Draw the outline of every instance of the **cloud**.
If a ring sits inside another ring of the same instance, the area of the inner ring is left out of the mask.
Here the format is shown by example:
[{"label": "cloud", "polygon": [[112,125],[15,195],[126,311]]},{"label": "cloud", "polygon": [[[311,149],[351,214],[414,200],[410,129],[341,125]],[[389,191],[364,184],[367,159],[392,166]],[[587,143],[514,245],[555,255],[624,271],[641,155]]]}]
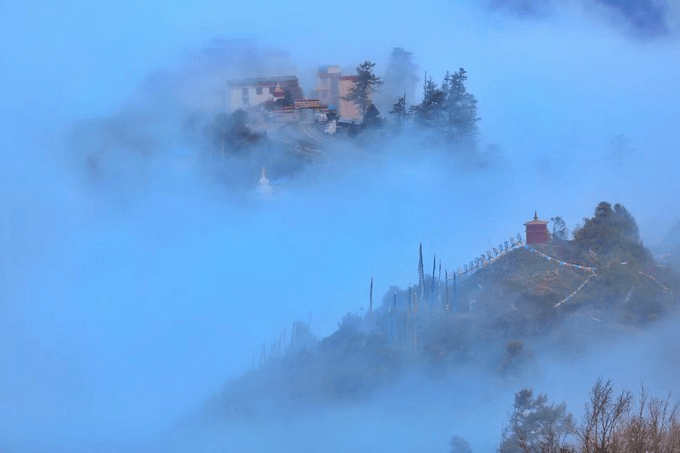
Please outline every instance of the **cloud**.
[{"label": "cloud", "polygon": [[638,36],[645,37],[658,37],[667,35],[672,31],[669,27],[670,13],[668,3],[664,0],[596,0],[596,3],[602,5],[610,11],[618,19],[617,22],[622,22],[633,33]]},{"label": "cloud", "polygon": [[[71,450],[103,440],[116,444],[142,443],[200,404],[227,380],[248,369],[256,353],[294,320],[311,318],[315,335],[330,334],[344,314],[366,306],[369,280],[374,276],[376,299],[392,284],[403,287],[416,279],[418,242],[452,269],[519,231],[536,208],[542,217],[563,216],[570,228],[604,199],[623,203],[637,219],[646,242],[653,240],[678,221],[672,194],[678,191],[675,156],[680,114],[671,96],[678,89],[677,49],[633,45],[598,24],[577,20],[554,21],[560,10],[554,2],[495,3],[496,7],[540,17],[517,28],[512,20],[489,21],[468,7],[441,1],[434,8],[390,9],[390,20],[374,21],[372,13],[356,19],[345,3],[333,8],[359,32],[340,34],[316,15],[317,4],[294,5],[299,20],[292,27],[276,4],[271,15],[250,15],[251,5],[201,1],[193,10],[143,3],[144,14],[130,10],[110,21],[106,4],[84,2],[98,14],[81,17],[77,1],[65,9],[45,10],[40,2],[6,17],[3,86],[10,87],[1,107],[6,128],[0,172],[1,227],[0,244],[0,437],[11,446],[49,450],[57,444]],[[483,148],[494,142],[502,157],[483,168],[463,164],[447,149],[404,135],[390,142],[331,147],[333,152],[278,185],[272,200],[263,204],[254,193],[261,168],[240,158],[213,160],[185,140],[186,120],[192,112],[202,126],[221,108],[222,87],[228,78],[271,73],[297,73],[311,89],[315,65],[387,57],[394,45],[412,51],[416,63],[439,81],[447,69],[467,68],[471,92],[479,99]],[[319,433],[338,436],[339,415],[350,414],[347,441],[357,447],[366,437],[444,449],[451,435],[458,433],[477,447],[488,446],[510,405],[513,388],[488,395],[493,382],[453,382],[474,388],[468,402],[460,392],[445,393],[449,405],[433,423],[429,406],[418,407],[417,395],[407,402],[418,419],[410,423],[409,409],[386,419],[384,405],[322,414]],[[270,427],[263,443],[314,421],[314,414],[298,422]],[[637,12],[621,5],[597,4],[605,13],[620,15],[627,24]],[[486,413],[498,414],[481,432],[470,433],[462,428],[486,417]],[[572,389],[566,382],[556,400],[580,394],[589,382]],[[383,421],[400,434],[392,439],[371,429]],[[208,39],[231,34],[254,35],[272,45],[249,39]],[[678,12],[669,4],[662,14],[667,23]],[[648,4],[642,12],[653,19],[656,10]],[[422,397],[434,406],[440,393]],[[385,42],[398,29],[400,43]],[[456,397],[467,411],[455,412]],[[2,12],[25,7],[8,5]],[[402,392],[416,388],[405,382]]]},{"label": "cloud", "polygon": [[632,36],[643,39],[652,38],[661,38],[673,35],[677,30],[677,7],[675,11],[672,2],[661,0],[581,0],[566,2],[557,2],[553,0],[486,0],[486,6],[493,10],[505,12],[520,17],[542,18],[546,19],[552,16],[561,16],[568,15],[572,12],[580,10],[584,20],[591,18],[597,18],[601,24],[607,24],[619,29]]}]

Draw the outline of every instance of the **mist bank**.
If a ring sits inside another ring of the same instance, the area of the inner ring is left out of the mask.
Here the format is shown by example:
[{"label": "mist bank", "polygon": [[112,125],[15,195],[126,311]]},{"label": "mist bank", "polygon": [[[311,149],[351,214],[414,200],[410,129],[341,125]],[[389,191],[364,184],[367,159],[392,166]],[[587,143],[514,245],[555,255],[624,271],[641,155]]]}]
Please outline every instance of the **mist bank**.
[{"label": "mist bank", "polygon": [[555,351],[537,350],[534,357],[537,365],[531,374],[518,380],[499,378],[494,369],[483,370],[478,367],[462,367],[448,375],[433,376],[427,372],[403,375],[393,384],[368,400],[300,410],[295,404],[283,408],[280,416],[254,416],[241,420],[222,420],[202,426],[182,426],[160,442],[160,450],[179,451],[188,448],[196,448],[202,451],[218,451],[225,448],[244,449],[248,451],[269,451],[273,448],[284,451],[327,449],[333,451],[389,448],[394,451],[421,450],[451,452],[450,440],[454,435],[466,440],[474,451],[495,451],[500,444],[503,431],[508,425],[514,394],[523,388],[532,388],[535,393],[545,393],[551,403],[566,402],[566,408],[580,421],[584,416],[591,388],[600,376],[613,378],[616,391],[629,390],[636,396],[641,385],[645,385],[650,395],[663,398],[670,392],[672,404],[677,390],[677,370],[667,359],[677,339],[675,325],[677,316],[651,329],[634,335],[614,337],[595,333],[587,353],[557,357]]},{"label": "mist bank", "polygon": [[[393,286],[369,313],[347,313],[332,334],[317,341],[304,321],[296,324],[270,345],[263,345],[258,362],[240,378],[228,382],[219,393],[207,401],[201,412],[178,427],[176,438],[198,432],[208,435],[216,445],[232,446],[243,442],[256,450],[267,449],[269,438],[253,440],[250,436],[205,434],[213,430],[231,429],[245,423],[267,430],[290,426],[295,434],[291,444],[301,445],[297,424],[311,424],[310,431],[332,439],[356,418],[370,428],[358,441],[366,449],[375,442],[384,443],[399,452],[422,447],[445,451],[433,443],[435,433],[444,438],[457,434],[488,451],[499,445],[493,438],[507,426],[489,414],[504,415],[499,407],[521,388],[533,388],[569,402],[570,410],[580,415],[590,387],[599,377],[606,376],[635,389],[641,381],[656,396],[676,389],[674,365],[666,359],[674,353],[675,324],[678,316],[677,288],[680,281],[678,275],[655,264],[650,253],[640,245],[634,220],[623,207],[600,203],[593,217],[574,233],[575,241],[554,238],[548,244],[512,247],[471,274],[460,274],[457,282],[425,274],[418,284],[403,290]],[[386,429],[403,415],[411,420],[398,435]],[[345,452],[357,439],[333,441],[332,448]],[[341,427],[324,425],[327,416],[342,418]],[[485,414],[486,418],[468,426],[471,414]],[[302,435],[303,444],[310,448],[317,438]],[[421,424],[431,427],[430,436],[423,434]],[[592,243],[606,229],[607,237]],[[451,431],[441,434],[446,425]]]},{"label": "mist bank", "polygon": [[[536,208],[545,218],[561,214],[571,227],[601,199],[596,193],[636,193],[631,205],[653,207],[619,178],[608,184],[605,176],[634,170],[592,165],[586,172],[576,163],[553,170],[565,181],[572,176],[592,190],[574,196],[546,180],[544,168],[509,159],[482,167],[469,167],[443,149],[422,148],[401,138],[377,149],[363,146],[342,146],[277,187],[271,200],[261,200],[245,178],[236,192],[215,177],[228,162],[163,154],[163,148],[145,159],[145,170],[135,184],[95,184],[82,178],[85,166],[64,172],[59,165],[25,166],[26,171],[41,168],[42,180],[28,187],[18,173],[7,170],[4,184],[23,196],[7,202],[20,216],[7,216],[5,246],[22,266],[12,266],[5,288],[12,320],[21,319],[21,329],[5,329],[24,340],[12,343],[5,357],[16,365],[4,376],[15,407],[20,408],[6,424],[12,444],[26,445],[25,439],[43,438],[45,444],[110,440],[146,438],[197,407],[229,378],[249,368],[265,342],[273,341],[291,321],[311,318],[312,333],[321,337],[332,334],[345,313],[367,308],[370,276],[376,280],[376,294],[385,293],[392,284],[403,288],[416,281],[416,245],[422,241],[427,254],[437,253],[446,269],[454,269],[521,230]],[[438,439],[412,439],[417,444],[444,443],[459,429],[451,429],[442,425]],[[328,436],[332,436],[334,411],[328,416]],[[35,427],[36,411],[41,411],[44,426]],[[127,159],[114,157],[128,175]],[[508,402],[516,389],[513,385],[504,396]],[[418,424],[430,426],[425,413]],[[22,200],[31,200],[28,212]],[[283,429],[273,424],[270,433]],[[357,433],[365,426],[358,420]],[[603,180],[589,179],[599,173]],[[355,417],[362,420],[363,408]]]},{"label": "mist bank", "polygon": [[[346,39],[328,39],[328,24],[314,15],[319,5],[296,4],[294,14],[306,27],[294,31],[281,17],[251,19],[251,6],[199,2],[191,11],[148,3],[130,5],[70,1],[57,7],[46,2],[3,5],[3,85],[7,88],[1,108],[5,129],[1,159],[0,312],[0,437],[11,450],[151,450],[167,427],[197,409],[229,379],[252,367],[253,359],[291,323],[303,319],[319,339],[331,335],[345,314],[367,309],[369,280],[374,277],[376,295],[415,284],[417,244],[441,258],[445,269],[455,269],[519,231],[536,209],[543,219],[560,215],[573,230],[600,200],[617,200],[635,213],[645,244],[657,243],[678,219],[676,202],[664,195],[678,192],[674,151],[678,141],[678,105],[668,95],[677,91],[679,49],[671,34],[633,40],[588,13],[546,14],[519,20],[468,5],[441,1],[435,7],[392,11],[395,20],[374,22],[385,12],[379,5],[357,4],[367,12],[357,16],[347,4],[327,5],[339,23],[353,23],[356,34]],[[479,99],[482,166],[411,132],[378,141],[361,138],[324,144],[323,159],[289,159],[301,134],[294,133],[293,145],[271,135],[249,154],[224,158],[188,137],[192,118],[202,128],[222,112],[224,80],[268,74],[299,74],[305,91],[312,87],[317,66],[338,63],[348,72],[368,58],[384,76],[393,45],[413,53],[414,73],[425,71],[440,82],[447,70],[467,69],[470,90]],[[307,427],[336,440],[337,413],[347,417],[352,448],[368,437],[406,445],[445,446],[451,434],[460,433],[478,450],[498,426],[479,432],[448,425],[448,408],[440,420],[425,398],[410,400],[407,412],[416,414],[415,431],[407,431],[410,414],[386,420],[400,436],[381,435],[363,422],[400,404],[387,392],[384,404],[325,410],[315,426],[314,415],[291,421],[291,428]],[[494,415],[509,409],[515,387],[487,396],[495,380],[484,376],[470,409],[488,401]],[[660,349],[649,367],[660,380],[678,372]],[[263,164],[274,190],[270,200],[260,200],[256,191]],[[542,367],[548,375],[570,376],[570,363]],[[263,432],[286,436],[289,426],[262,421]],[[581,396],[594,377],[577,389],[559,381],[558,391]],[[605,376],[607,361],[594,359],[583,368]],[[198,435],[189,438],[209,450],[217,445]],[[316,446],[296,437],[287,441],[303,449]],[[420,385],[405,380],[399,398]],[[400,42],[385,43],[398,24]],[[452,415],[458,420],[473,420],[469,410]],[[452,406],[464,396],[454,392],[447,397]],[[437,435],[422,434],[435,423]]]}]

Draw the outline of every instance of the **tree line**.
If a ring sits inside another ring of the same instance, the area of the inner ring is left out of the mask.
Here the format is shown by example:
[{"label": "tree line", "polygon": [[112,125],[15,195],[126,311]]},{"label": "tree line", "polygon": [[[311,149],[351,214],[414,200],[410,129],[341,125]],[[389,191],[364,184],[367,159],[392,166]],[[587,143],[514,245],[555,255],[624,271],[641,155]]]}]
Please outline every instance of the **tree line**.
[{"label": "tree line", "polygon": [[[468,77],[466,70],[461,68],[454,72],[447,71],[441,83],[437,84],[430,75],[425,77],[419,102],[409,104],[409,99],[415,99],[416,85],[419,79],[412,54],[401,48],[394,48],[383,78],[375,74],[375,62],[366,60],[355,68],[354,84],[343,99],[354,104],[361,115],[361,123],[351,127],[354,133],[362,130],[397,133],[408,124],[438,140],[474,148],[479,134],[478,127],[479,117],[476,97],[468,91],[466,84]],[[248,128],[248,113],[240,109],[230,114],[220,113],[202,129],[202,135],[213,149],[227,149],[231,151],[240,151],[262,141],[264,135]],[[294,96],[301,97],[302,93],[286,89],[284,98],[264,104],[264,109],[269,110],[293,105]],[[376,106],[376,102],[386,108],[390,106],[391,128],[386,128],[385,119]]]},{"label": "tree line", "polygon": [[466,86],[467,72],[461,67],[457,72],[447,72],[440,87],[431,77],[426,77],[423,87],[423,93],[420,103],[411,106],[407,109],[405,96],[400,97],[393,105],[389,113],[395,115],[398,121],[402,124],[410,118],[417,124],[445,138],[450,141],[474,144],[478,136],[478,129],[477,124],[480,119],[477,114],[477,101],[474,95],[468,92]]},{"label": "tree line", "polygon": [[[611,379],[599,378],[591,388],[583,417],[580,421],[576,421],[572,414],[567,412],[565,403],[551,404],[545,394],[534,395],[533,389],[523,389],[516,393],[512,412],[502,435],[498,453],[619,453],[675,452],[680,451],[680,430],[679,407],[677,403],[672,403],[669,395],[663,398],[651,397],[643,384],[636,399],[629,390],[615,391]],[[461,453],[461,439],[455,436],[452,440],[452,453]]]},{"label": "tree line", "polygon": [[[441,138],[451,142],[462,143],[473,146],[478,138],[478,123],[480,119],[477,112],[477,98],[467,90],[466,84],[468,76],[464,67],[454,72],[447,71],[440,86],[430,77],[425,77],[420,102],[407,106],[406,92],[393,101],[389,114],[393,116],[396,124],[399,128],[409,121]],[[356,67],[356,82],[344,99],[355,104],[363,117],[362,126],[372,128],[382,126],[379,112],[373,101],[374,96],[379,93],[384,80],[374,72],[375,63],[367,60]],[[387,74],[389,76],[391,67],[393,73],[398,71],[413,72],[412,55],[400,48],[394,48]],[[415,80],[414,74],[399,74],[401,79]]]}]

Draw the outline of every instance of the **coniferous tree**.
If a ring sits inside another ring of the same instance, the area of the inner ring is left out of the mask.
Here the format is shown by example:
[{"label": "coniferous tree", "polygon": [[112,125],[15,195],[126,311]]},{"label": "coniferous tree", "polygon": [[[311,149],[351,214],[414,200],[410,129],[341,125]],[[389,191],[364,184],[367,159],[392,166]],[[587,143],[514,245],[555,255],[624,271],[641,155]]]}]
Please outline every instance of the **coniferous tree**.
[{"label": "coniferous tree", "polygon": [[515,394],[515,401],[509,424],[506,428],[498,452],[503,453],[560,453],[563,449],[562,440],[573,429],[573,416],[566,411],[566,407],[564,403],[557,405],[549,404],[545,393],[534,397],[532,389],[524,389]]},{"label": "coniferous tree", "polygon": [[362,124],[364,128],[371,128],[376,129],[382,127],[382,120],[380,116],[380,113],[375,105],[371,103],[367,110]]},{"label": "coniferous tree", "polygon": [[344,98],[347,101],[351,102],[356,105],[363,117],[372,103],[371,98],[373,92],[376,91],[383,82],[381,78],[375,75],[373,71],[375,64],[368,60],[356,67],[356,82]]},{"label": "coniferous tree", "polygon": [[575,242],[584,248],[588,248],[598,253],[610,252],[617,248],[628,249],[638,260],[644,260],[648,258],[639,237],[639,230],[634,218],[623,205],[617,204],[613,206],[609,203],[603,201],[597,205],[593,218],[585,218],[583,226],[574,232]]},{"label": "coniferous tree", "polygon": [[393,105],[389,113],[395,115],[397,119],[397,124],[401,126],[406,120],[408,113],[406,107],[406,100],[405,96],[401,96]]},{"label": "coniferous tree", "polygon": [[437,84],[430,78],[425,77],[423,91],[423,97],[421,103],[415,107],[415,116],[419,124],[436,130],[441,128],[444,120],[444,110],[447,93],[443,90],[439,88]]},{"label": "coniferous tree", "polygon": [[467,91],[465,84],[468,76],[463,68],[453,73],[447,72],[443,82],[440,88],[431,78],[426,77],[423,89],[423,97],[421,103],[414,107],[415,118],[418,123],[440,136],[444,137],[448,140],[469,145],[474,145],[478,134],[477,123],[479,119],[477,115],[477,99]]},{"label": "coniferous tree", "polygon": [[479,119],[477,115],[477,101],[474,95],[470,94],[467,90],[465,83],[467,79],[467,72],[462,68],[452,74],[447,72],[441,89],[446,93],[445,107],[446,115],[446,134],[451,140],[458,141],[474,142],[477,137],[478,133],[477,123]]}]

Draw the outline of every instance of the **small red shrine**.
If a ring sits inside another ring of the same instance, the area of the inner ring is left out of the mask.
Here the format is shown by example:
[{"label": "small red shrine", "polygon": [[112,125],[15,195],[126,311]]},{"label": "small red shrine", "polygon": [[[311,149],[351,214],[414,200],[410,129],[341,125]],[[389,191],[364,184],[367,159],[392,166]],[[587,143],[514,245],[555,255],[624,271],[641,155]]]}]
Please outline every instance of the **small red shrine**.
[{"label": "small red shrine", "polygon": [[547,242],[550,236],[547,227],[548,221],[539,220],[536,211],[533,220],[525,223],[526,229],[526,243],[528,244],[537,243],[541,244]]}]

